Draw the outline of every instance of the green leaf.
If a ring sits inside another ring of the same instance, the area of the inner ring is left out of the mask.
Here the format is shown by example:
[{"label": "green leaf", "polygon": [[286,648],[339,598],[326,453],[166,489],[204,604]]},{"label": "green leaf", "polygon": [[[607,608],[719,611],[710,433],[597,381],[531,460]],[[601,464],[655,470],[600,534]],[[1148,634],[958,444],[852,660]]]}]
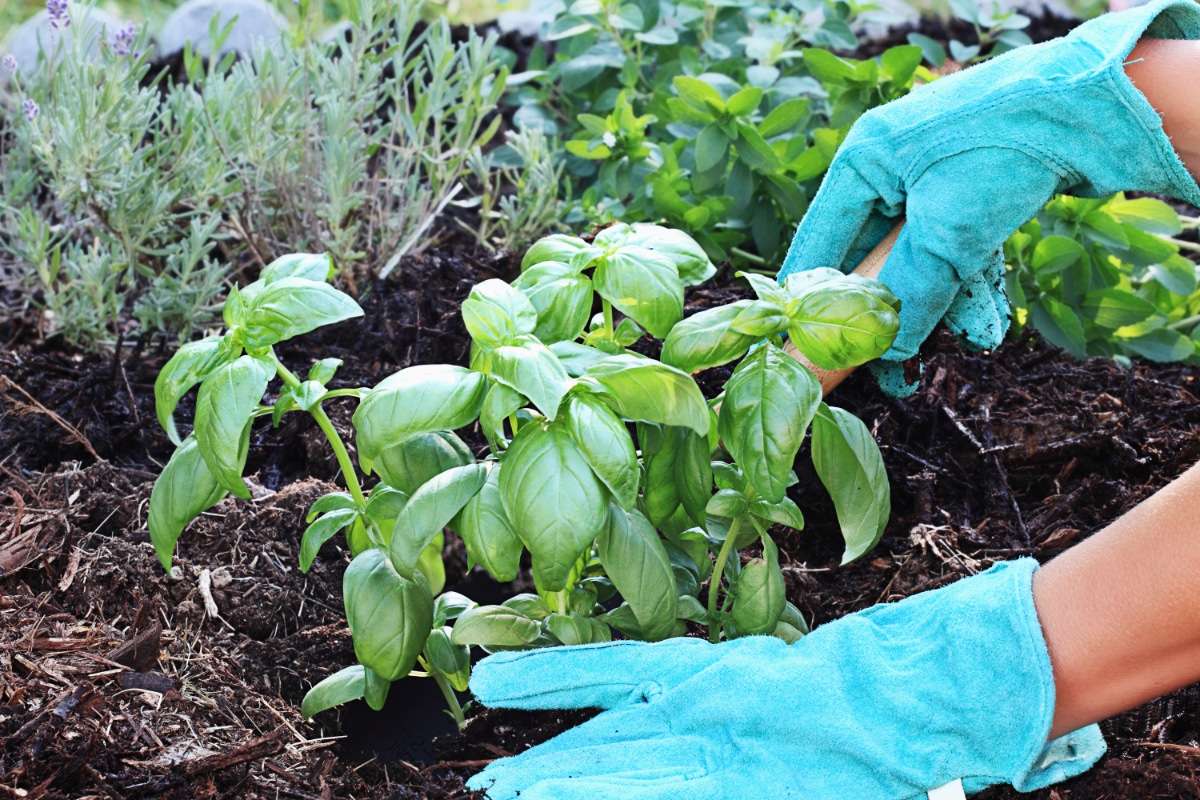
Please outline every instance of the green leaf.
[{"label": "green leaf", "polygon": [[416,567],[417,572],[428,581],[431,593],[436,595],[444,588],[446,579],[445,566],[443,560],[443,552],[445,545],[444,533],[439,532],[422,551],[418,559]]},{"label": "green leaf", "polygon": [[715,122],[703,127],[695,142],[695,168],[698,173],[705,173],[720,165],[728,155],[730,140],[729,136]]},{"label": "green leaf", "polygon": [[1041,334],[1052,343],[1065,349],[1078,359],[1086,356],[1086,341],[1081,321],[1075,312],[1071,308],[1060,301],[1048,295],[1043,295],[1038,302],[1033,303],[1029,310],[1029,318]]},{"label": "green leaf", "polygon": [[579,616],[552,613],[545,620],[544,625],[555,638],[565,645],[574,645],[589,644],[594,641],[595,631],[589,618]]},{"label": "green leaf", "polygon": [[1186,258],[1176,255],[1150,268],[1150,275],[1167,290],[1177,295],[1188,296],[1195,292],[1198,284],[1197,277],[1197,266]]},{"label": "green leaf", "polygon": [[194,434],[201,453],[213,476],[221,486],[242,499],[249,499],[251,495],[242,478],[248,449],[249,425],[275,370],[270,362],[245,354],[236,360],[215,369],[201,384],[197,400]]},{"label": "green leaf", "polygon": [[507,343],[516,336],[533,333],[538,321],[538,311],[525,294],[499,279],[488,279],[474,286],[462,307],[463,319],[469,333],[474,340],[485,344],[496,345]]},{"label": "green leaf", "polygon": [[204,460],[194,437],[189,435],[174,452],[155,483],[151,494],[147,522],[152,543],[163,567],[169,572],[176,543],[184,528],[195,518],[218,503],[227,493],[212,475]]},{"label": "green leaf", "polygon": [[1167,328],[1161,328],[1133,338],[1121,338],[1120,342],[1134,352],[1149,360],[1163,363],[1177,361],[1182,361],[1195,355],[1195,347],[1192,340],[1178,332]]},{"label": "green leaf", "polygon": [[265,347],[313,330],[318,327],[361,316],[364,312],[353,299],[325,283],[289,276],[267,284],[246,308],[243,330],[247,348]]},{"label": "green leaf", "polygon": [[679,451],[679,460],[674,477],[681,503],[692,522],[702,526],[706,521],[706,506],[712,494],[713,480],[711,465],[712,450],[709,446],[707,437],[699,435],[688,429],[681,429],[683,433]]},{"label": "green leaf", "polygon": [[480,423],[484,434],[492,444],[494,449],[499,441],[505,437],[504,426],[505,420],[524,406],[527,401],[520,393],[499,382],[494,382],[486,395],[480,414]]},{"label": "green leaf", "polygon": [[752,307],[755,301],[743,300],[727,305],[701,311],[683,320],[674,326],[665,339],[661,355],[662,362],[688,373],[693,373],[733,361],[745,354],[760,337],[735,331],[732,327],[733,323],[742,312]]},{"label": "green leaf", "polygon": [[638,438],[642,453],[642,464],[644,472],[642,506],[654,525],[663,526],[681,505],[681,498],[675,476],[676,465],[680,458],[685,428],[642,423],[637,426]]},{"label": "green leaf", "polygon": [[708,499],[705,512],[709,515],[726,519],[734,519],[745,514],[749,507],[747,499],[741,492],[730,489],[722,489]]},{"label": "green leaf", "polygon": [[299,556],[300,567],[302,572],[307,573],[311,566],[322,545],[340,531],[355,521],[359,513],[354,508],[334,510],[322,515],[308,525],[302,538]]},{"label": "green leaf", "polygon": [[1121,222],[1135,225],[1146,232],[1173,236],[1182,232],[1182,225],[1177,212],[1164,202],[1151,198],[1139,198],[1133,200],[1115,199],[1106,204],[1106,209]]},{"label": "green leaf", "polygon": [[790,498],[785,497],[778,503],[769,503],[761,499],[752,503],[748,509],[753,515],[769,524],[780,524],[798,531],[804,528],[804,520],[801,510]]},{"label": "green leaf", "polygon": [[355,505],[353,498],[346,492],[336,491],[325,494],[313,503],[306,515],[306,522],[311,523],[320,515],[336,510],[347,509],[353,509]]},{"label": "green leaf", "polygon": [[814,288],[797,298],[788,310],[791,323],[788,330],[789,337],[800,351],[815,365],[828,370],[840,370],[860,365],[877,358],[889,349],[897,334],[900,322],[895,297],[885,287],[881,292],[866,282],[841,281]]},{"label": "green leaf", "polygon": [[831,495],[846,545],[841,564],[849,563],[873,548],[882,535],[890,514],[890,486],[878,446],[863,422],[845,410],[822,404],[813,424],[812,459],[819,477]]},{"label": "green leaf", "polygon": [[[624,245],[644,248],[667,258],[673,263],[680,279],[685,286],[698,285],[715,276],[716,268],[701,245],[684,231],[647,223],[633,223],[624,238]],[[613,226],[597,235],[597,244],[603,235],[617,226]]]},{"label": "green leaf", "polygon": [[767,634],[773,632],[786,604],[784,579],[779,563],[777,547],[769,536],[762,535],[763,557],[753,559],[743,566],[734,588],[735,597],[731,614],[733,623],[739,636]]},{"label": "green leaf", "polygon": [[467,691],[471,665],[469,647],[453,643],[450,628],[440,628],[432,631],[426,644],[425,651],[432,668],[447,678],[453,688],[459,692]]},{"label": "green leaf", "polygon": [[566,587],[568,577],[575,564],[591,545],[607,519],[608,493],[563,425],[534,420],[523,425],[505,454],[499,482],[502,503],[508,518],[532,556],[535,579],[544,591],[558,591]]},{"label": "green leaf", "polygon": [[154,386],[157,418],[173,444],[178,446],[181,442],[173,417],[173,412],[182,396],[217,368],[232,361],[237,354],[224,337],[212,336],[182,345],[162,369],[156,379]]},{"label": "green leaf", "polygon": [[811,373],[774,344],[765,344],[741,362],[726,385],[725,398],[719,413],[719,429],[723,443],[742,470],[748,482],[769,502],[781,502],[789,484],[796,455],[821,400],[821,386]]},{"label": "green leaf", "polygon": [[418,434],[383,450],[374,463],[373,468],[385,483],[409,495],[415,493],[419,487],[437,475],[455,467],[465,466],[475,462],[473,453],[457,435],[447,430]]},{"label": "green leaf", "polygon": [[1078,262],[1078,260],[1086,255],[1085,249],[1076,240],[1061,236],[1047,236],[1039,241],[1035,247],[1031,264],[1034,270],[1041,274],[1056,274]]},{"label": "green leaf", "polygon": [[658,641],[672,635],[678,611],[678,590],[668,555],[653,525],[640,513],[610,505],[607,524],[599,536],[599,554],[606,573],[625,601],[631,605],[645,641]]},{"label": "green leaf", "polygon": [[425,644],[433,623],[433,598],[423,581],[406,579],[397,573],[382,550],[372,547],[353,559],[343,575],[343,594],[347,621],[351,632],[356,656],[359,662],[386,680],[396,680],[408,674]]},{"label": "green leaf", "polygon": [[532,333],[544,343],[574,340],[583,332],[591,313],[593,291],[590,279],[564,264],[556,262],[545,262],[533,266],[524,272],[512,285],[526,295],[537,311],[537,324]]},{"label": "green leaf", "polygon": [[487,376],[461,367],[441,364],[409,367],[383,380],[364,396],[353,417],[360,461],[366,470],[383,449],[416,434],[461,428],[473,422],[479,413],[488,385]]},{"label": "green leaf", "polygon": [[758,132],[765,140],[787,133],[802,134],[809,115],[809,100],[805,98],[793,98],[782,103],[772,110],[758,126]]},{"label": "green leaf", "polygon": [[422,552],[482,487],[492,464],[486,462],[453,468],[437,475],[422,485],[412,494],[397,518],[390,541],[389,553],[393,567],[403,577],[411,579]]},{"label": "green leaf", "polygon": [[550,349],[558,358],[570,377],[577,378],[583,376],[591,366],[611,356],[596,348],[574,342],[560,341],[549,345]]},{"label": "green leaf", "polygon": [[1122,224],[1111,214],[1106,211],[1100,209],[1087,212],[1081,219],[1085,236],[1102,246],[1114,249],[1121,249],[1127,247],[1129,243],[1128,236]]},{"label": "green leaf", "polygon": [[929,63],[938,68],[942,67],[948,57],[943,45],[930,37],[916,33],[909,33],[906,40],[920,48],[923,56]]},{"label": "green leaf", "polygon": [[556,356],[542,343],[531,337],[522,337],[517,344],[501,346],[494,350],[491,371],[492,377],[528,398],[548,419],[553,420],[568,389],[570,378]]},{"label": "green leaf", "polygon": [[459,593],[450,591],[442,593],[435,599],[434,610],[434,627],[441,627],[449,621],[454,620],[467,610],[479,605],[469,598]]},{"label": "green leaf", "polygon": [[316,282],[327,282],[334,276],[335,268],[331,254],[316,254],[296,253],[282,256],[273,261],[262,270],[259,279],[267,286],[284,278],[299,278]]},{"label": "green leaf", "polygon": [[741,123],[738,127],[738,135],[736,142],[738,157],[751,167],[762,172],[774,172],[783,168],[782,162],[771,147],[752,125]]},{"label": "green leaf", "polygon": [[797,607],[791,603],[787,602],[772,635],[782,639],[789,644],[793,644],[809,632],[808,624]]},{"label": "green leaf", "polygon": [[316,361],[310,369],[307,377],[309,381],[315,382],[323,384],[328,384],[334,377],[338,368],[342,365],[343,360],[336,358],[327,358]]},{"label": "green leaf", "polygon": [[759,300],[753,301],[734,318],[731,328],[734,332],[758,338],[763,338],[786,332],[789,326],[790,321],[783,308],[772,302]]},{"label": "green leaf", "polygon": [[392,681],[368,667],[364,667],[364,700],[373,711],[382,711],[385,705]]},{"label": "green leaf", "polygon": [[763,90],[752,86],[741,89],[731,96],[726,104],[726,109],[729,114],[736,117],[748,116],[757,110],[763,96]]},{"label": "green leaf", "polygon": [[708,433],[710,419],[707,405],[696,383],[688,374],[665,364],[630,354],[609,357],[591,366],[586,373],[600,384],[618,412],[624,418],[661,424],[687,427],[704,436]]},{"label": "green leaf", "polygon": [[597,293],[626,315],[632,318],[657,338],[665,338],[672,326],[682,318],[684,286],[673,261],[660,253],[642,247],[630,245],[621,248],[604,258],[593,273],[593,284]]},{"label": "green leaf", "polygon": [[360,665],[355,665],[343,669],[319,682],[308,691],[303,699],[301,709],[302,716],[309,719],[321,712],[363,697],[365,692],[365,668]]},{"label": "green leaf", "polygon": [[537,241],[527,250],[522,260],[521,267],[522,273],[535,265],[545,262],[559,262],[571,265],[573,258],[590,249],[589,245],[581,238],[562,234],[553,234]]},{"label": "green leaf", "polygon": [[470,558],[484,568],[498,582],[505,583],[516,579],[524,546],[513,528],[504,509],[500,494],[499,478],[503,465],[492,468],[485,482],[478,493],[471,498],[450,525],[463,539]]},{"label": "green leaf", "polygon": [[890,78],[893,83],[901,85],[907,84],[912,78],[922,59],[923,48],[913,42],[912,44],[891,47],[880,56],[880,64],[882,69]]},{"label": "green leaf", "polygon": [[1115,329],[1140,322],[1158,313],[1156,307],[1151,303],[1125,290],[1113,288],[1097,290],[1088,293],[1084,299],[1083,308],[1091,317],[1095,324],[1105,328]]},{"label": "green leaf", "polygon": [[524,649],[537,642],[540,634],[540,624],[518,610],[503,606],[478,606],[463,613],[455,623],[450,637],[454,644],[468,646],[482,646],[489,649],[517,648]]},{"label": "green leaf", "polygon": [[698,78],[683,76],[674,77],[672,82],[681,99],[690,106],[699,111],[720,113],[726,109],[726,104],[724,99],[718,91],[706,82]]},{"label": "green leaf", "polygon": [[840,58],[825,50],[814,48],[809,48],[802,51],[804,62],[814,76],[823,83],[841,86],[854,79],[855,75],[854,61]]},{"label": "green leaf", "polygon": [[622,421],[600,399],[584,394],[574,394],[569,397],[565,419],[568,431],[591,468],[613,495],[618,504],[626,510],[631,509],[636,501],[639,476],[637,457],[629,432]]}]

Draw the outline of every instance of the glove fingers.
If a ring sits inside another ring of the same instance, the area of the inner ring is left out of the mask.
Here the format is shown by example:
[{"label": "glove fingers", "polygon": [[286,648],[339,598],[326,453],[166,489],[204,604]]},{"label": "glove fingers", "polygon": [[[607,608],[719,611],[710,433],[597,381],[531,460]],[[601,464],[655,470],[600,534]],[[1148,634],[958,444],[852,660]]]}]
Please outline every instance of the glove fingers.
[{"label": "glove fingers", "polygon": [[921,345],[948,310],[958,291],[960,282],[952,266],[941,259],[930,257],[925,244],[933,235],[918,219],[910,218],[901,232],[878,277],[901,300],[900,327],[896,340],[883,358],[892,362],[904,361],[916,355]]},{"label": "glove fingers", "polygon": [[708,777],[695,780],[670,780],[648,781],[640,778],[626,779],[623,775],[610,778],[588,779],[568,779],[544,781],[534,785],[520,795],[521,800],[577,800],[582,797],[597,800],[722,800],[732,796],[718,780]]},{"label": "glove fingers", "polygon": [[884,202],[876,189],[851,166],[849,156],[839,156],[833,163],[809,209],[800,223],[778,276],[780,280],[793,273],[826,266],[849,273],[896,224],[900,211]]},{"label": "glove fingers", "polygon": [[609,708],[628,703],[642,703],[685,680],[717,660],[722,652],[719,648],[701,640],[680,638],[653,644],[618,642],[491,655],[474,667],[469,686],[476,699],[486,706],[523,709]]}]

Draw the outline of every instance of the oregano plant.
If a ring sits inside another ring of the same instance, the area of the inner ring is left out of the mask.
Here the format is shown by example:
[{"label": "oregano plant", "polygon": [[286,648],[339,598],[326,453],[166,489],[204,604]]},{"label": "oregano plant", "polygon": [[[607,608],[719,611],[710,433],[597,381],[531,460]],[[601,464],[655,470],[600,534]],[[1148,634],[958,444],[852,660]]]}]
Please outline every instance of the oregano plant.
[{"label": "oregano plant", "polygon": [[[890,492],[878,448],[861,420],[823,403],[817,378],[781,347],[786,333],[813,364],[839,370],[875,359],[889,347],[898,329],[898,301],[882,283],[825,269],[791,276],[783,284],[748,274],[757,297],[684,317],[684,288],[707,281],[716,271],[702,247],[685,233],[649,224],[617,224],[587,239],[559,234],[540,240],[526,254],[517,280],[479,282],[461,307],[472,344],[469,365],[412,365],[368,388],[328,390],[337,360],[315,360],[304,381],[278,360],[271,347],[280,341],[363,313],[351,299],[326,284],[331,264],[326,256],[298,255],[280,259],[226,302],[226,332],[180,349],[155,384],[160,421],[179,445],[151,494],[150,530],[161,561],[168,569],[177,538],[189,522],[228,493],[248,497],[242,477],[253,419],[301,411],[313,415],[335,451],[347,488],[321,497],[310,509],[300,551],[301,568],[307,570],[327,540],[343,532],[352,558],[344,576],[344,602],[358,662],[314,686],[302,705],[306,716],[358,697],[381,709],[391,682],[412,673],[435,678],[460,726],[465,718],[456,693],[467,689],[471,646],[490,651],[606,641],[617,635],[649,642],[686,634],[689,622],[706,629],[710,640],[769,633],[793,642],[808,630],[799,609],[787,602],[773,524],[801,530],[805,520],[787,490],[798,481],[792,466],[810,427],[815,471],[831,493],[846,542],[846,562],[875,545],[889,516]],[[488,607],[447,591],[441,554],[447,528],[462,538],[470,561],[503,583],[516,578],[527,550],[536,590]],[[337,398],[357,398],[353,420],[357,465],[321,405]],[[692,373],[740,360],[719,397],[706,401]],[[181,440],[171,417],[181,395],[199,385],[193,433]],[[478,425],[488,444],[475,453],[456,432]],[[663,340],[660,360],[629,349],[648,336]],[[275,378],[284,384],[273,406],[261,401]],[[358,470],[379,480],[367,491]]]}]

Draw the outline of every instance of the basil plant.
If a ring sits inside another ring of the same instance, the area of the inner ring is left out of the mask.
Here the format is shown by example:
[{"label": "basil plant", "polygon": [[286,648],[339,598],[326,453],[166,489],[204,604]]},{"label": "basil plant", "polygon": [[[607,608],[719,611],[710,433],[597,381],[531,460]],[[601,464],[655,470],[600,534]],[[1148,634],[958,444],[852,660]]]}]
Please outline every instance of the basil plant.
[{"label": "basil plant", "polygon": [[[629,638],[652,641],[685,634],[688,622],[705,627],[711,641],[767,633],[793,642],[807,631],[804,618],[784,597],[784,579],[771,525],[802,529],[804,516],[786,492],[796,481],[793,463],[810,427],[815,470],[833,498],[846,544],[845,562],[875,545],[890,514],[890,492],[878,447],[862,421],[822,402],[818,380],[781,348],[786,333],[812,363],[829,370],[857,366],[886,352],[898,330],[898,301],[881,283],[827,269],[790,276],[783,284],[746,274],[758,297],[684,316],[684,287],[704,282],[716,272],[701,246],[682,232],[648,224],[618,224],[586,239],[555,234],[528,250],[516,281],[488,280],[475,286],[461,308],[473,344],[468,366],[422,365],[402,369],[369,389],[326,389],[338,362],[317,360],[303,381],[275,358],[273,343],[361,313],[354,301],[326,284],[330,263],[325,256],[295,255],[278,260],[226,303],[227,333],[182,347],[155,383],[160,420],[179,446],[153,489],[148,526],[165,568],[185,525],[228,493],[249,497],[242,476],[253,418],[302,411],[312,414],[332,445],[347,485],[313,504],[301,545],[301,568],[307,570],[323,544],[341,531],[353,557],[344,577],[344,602],[358,662],[314,686],[302,705],[306,716],[359,697],[380,709],[392,681],[411,674],[434,677],[461,727],[464,717],[456,693],[466,690],[473,646],[488,652]],[[479,606],[456,592],[441,593],[445,579],[441,556],[446,528],[462,537],[469,559],[502,583],[516,579],[527,550],[536,589],[494,606]],[[368,492],[321,404],[341,396],[359,399],[353,419],[358,468],[379,480]],[[720,398],[707,402],[691,374],[739,360]],[[193,433],[181,441],[171,415],[181,395],[200,384]],[[489,443],[481,458],[454,432],[476,425]],[[663,340],[660,361],[628,349],[648,335]],[[269,383],[277,376],[284,384],[274,405],[261,404]]]}]

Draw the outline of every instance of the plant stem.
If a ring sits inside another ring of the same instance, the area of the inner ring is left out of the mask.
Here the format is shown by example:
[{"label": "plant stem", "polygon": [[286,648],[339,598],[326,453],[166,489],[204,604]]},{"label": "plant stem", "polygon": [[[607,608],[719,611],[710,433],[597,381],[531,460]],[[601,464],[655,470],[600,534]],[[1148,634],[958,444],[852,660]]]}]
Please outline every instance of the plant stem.
[{"label": "plant stem", "polygon": [[429,676],[433,677],[446,700],[450,712],[456,723],[457,728],[461,732],[465,727],[466,722],[463,710],[452,687],[446,677],[429,663],[421,655],[418,660]]},{"label": "plant stem", "polygon": [[518,420],[517,413],[509,414],[509,421],[512,431],[512,435],[515,440],[519,425]]},{"label": "plant stem", "polygon": [[602,304],[605,322],[605,329],[611,339],[615,334],[613,309],[611,303],[606,299],[602,299]]},{"label": "plant stem", "polygon": [[556,593],[557,604],[559,613],[564,615],[568,615],[568,599],[566,590],[564,589]]},{"label": "plant stem", "polygon": [[767,266],[768,262],[762,257],[733,246],[731,252],[755,264],[763,266]]},{"label": "plant stem", "polygon": [[1172,244],[1181,249],[1197,252],[1200,252],[1200,244],[1195,243],[1174,238],[1167,236],[1158,237]]},{"label": "plant stem", "polygon": [[708,598],[709,638],[711,642],[716,643],[720,642],[720,626],[716,619],[718,608],[718,592],[724,569],[730,553],[733,549],[733,544],[738,535],[742,517],[736,517],[733,522],[718,554],[710,582]]},{"label": "plant stem", "polygon": [[1200,314],[1182,319],[1167,326],[1170,330],[1180,330],[1200,323]]}]

